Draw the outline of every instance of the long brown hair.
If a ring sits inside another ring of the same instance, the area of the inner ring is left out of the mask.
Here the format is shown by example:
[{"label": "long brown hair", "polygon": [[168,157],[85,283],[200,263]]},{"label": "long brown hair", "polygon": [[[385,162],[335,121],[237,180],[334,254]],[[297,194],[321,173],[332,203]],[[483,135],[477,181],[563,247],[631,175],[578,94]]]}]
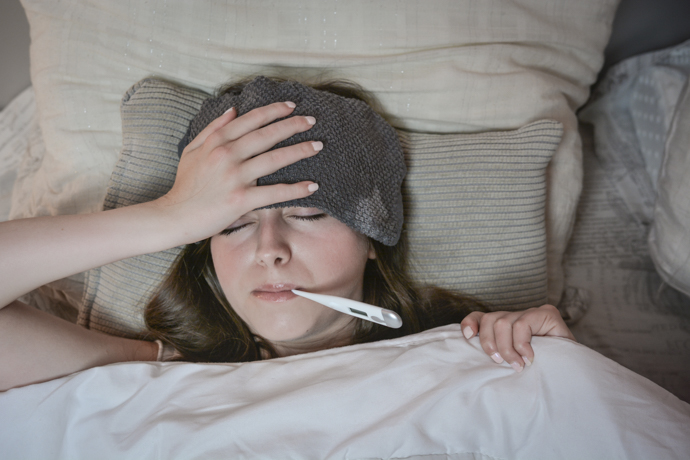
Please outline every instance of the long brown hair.
[{"label": "long brown hair", "polygon": [[[210,238],[199,243],[187,245],[145,310],[145,322],[154,337],[170,344],[180,352],[183,360],[202,362],[244,362],[279,356],[271,342],[253,333],[228,302],[219,283],[212,261]],[[405,231],[396,246],[387,246],[369,238],[377,257],[368,261],[364,272],[363,295],[364,302],[394,311],[402,317],[403,327],[394,329],[356,318],[350,344],[356,344],[400,337],[443,325],[460,322],[470,311],[485,310],[479,301],[435,286],[421,286],[414,283],[409,274]],[[309,85],[318,90],[328,91],[343,97],[360,99],[381,113],[378,102],[354,82],[330,81]],[[240,92],[251,79],[247,79],[222,88],[220,94]]]}]

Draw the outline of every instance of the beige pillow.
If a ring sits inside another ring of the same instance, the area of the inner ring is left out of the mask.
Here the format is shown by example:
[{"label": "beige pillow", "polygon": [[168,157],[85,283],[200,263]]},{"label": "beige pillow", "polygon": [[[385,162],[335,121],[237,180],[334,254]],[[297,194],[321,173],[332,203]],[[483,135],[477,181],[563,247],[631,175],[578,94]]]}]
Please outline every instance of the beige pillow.
[{"label": "beige pillow", "polygon": [[[415,279],[472,294],[499,309],[518,309],[541,305],[546,302],[547,289],[544,217],[546,166],[560,142],[562,131],[561,123],[546,120],[533,123],[516,131],[466,135],[436,135],[399,132],[408,167],[408,174],[405,183],[406,231],[413,257]],[[109,183],[104,208],[110,209],[151,200],[163,195],[173,184],[178,160],[177,145],[207,94],[155,79],[146,79],[132,87],[125,95],[122,106],[123,150]],[[79,323],[89,328],[123,336],[140,337],[145,334],[143,315],[144,307],[180,250],[174,249],[125,260],[89,271]]]},{"label": "beige pillow", "polygon": [[10,217],[89,212],[99,209],[122,142],[117,108],[122,94],[135,82],[150,75],[170,79],[208,92],[231,79],[255,74],[349,78],[373,91],[393,118],[395,127],[421,132],[462,133],[515,129],[542,118],[554,119],[564,124],[564,137],[548,169],[546,223],[550,302],[557,302],[562,289],[561,260],[573,223],[582,177],[581,154],[575,111],[584,102],[600,68],[618,0],[526,0],[518,2],[491,0],[440,0],[324,2],[320,0],[268,2],[191,2],[182,0],[123,2],[107,0],[22,0],[31,26],[31,71],[47,152],[38,171],[18,184]]}]

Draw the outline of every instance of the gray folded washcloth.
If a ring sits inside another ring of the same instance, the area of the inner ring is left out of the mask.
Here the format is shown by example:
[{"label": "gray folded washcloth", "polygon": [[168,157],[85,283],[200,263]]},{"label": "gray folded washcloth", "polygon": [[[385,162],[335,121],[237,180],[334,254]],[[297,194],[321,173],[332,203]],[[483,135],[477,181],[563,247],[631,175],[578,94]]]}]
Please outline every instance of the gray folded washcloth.
[{"label": "gray folded washcloth", "polygon": [[235,107],[239,116],[259,107],[282,101],[292,101],[297,105],[292,115],[313,116],[316,120],[315,126],[306,132],[299,133],[276,145],[274,149],[310,140],[324,142],[323,150],[316,155],[288,166],[258,180],[258,185],[270,185],[280,183],[293,183],[309,180],[319,183],[319,190],[309,197],[271,205],[265,208],[288,207],[315,207],[331,215],[355,230],[387,245],[394,245],[399,240],[403,222],[403,209],[401,187],[406,171],[403,153],[395,130],[365,102],[355,99],[342,97],[329,92],[317,90],[294,81],[277,82],[261,76],[251,81],[237,94],[228,93],[205,101],[179,145],[179,153],[209,124],[231,107]]}]

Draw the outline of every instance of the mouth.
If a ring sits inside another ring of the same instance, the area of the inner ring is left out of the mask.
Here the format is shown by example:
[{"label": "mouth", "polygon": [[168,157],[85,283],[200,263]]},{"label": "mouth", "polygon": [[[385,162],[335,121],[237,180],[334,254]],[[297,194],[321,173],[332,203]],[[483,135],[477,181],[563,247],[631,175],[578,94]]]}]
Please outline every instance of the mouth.
[{"label": "mouth", "polygon": [[276,283],[274,284],[264,284],[250,293],[255,297],[261,300],[273,302],[286,302],[298,296],[292,292],[292,289],[302,289],[298,286],[290,283]]}]

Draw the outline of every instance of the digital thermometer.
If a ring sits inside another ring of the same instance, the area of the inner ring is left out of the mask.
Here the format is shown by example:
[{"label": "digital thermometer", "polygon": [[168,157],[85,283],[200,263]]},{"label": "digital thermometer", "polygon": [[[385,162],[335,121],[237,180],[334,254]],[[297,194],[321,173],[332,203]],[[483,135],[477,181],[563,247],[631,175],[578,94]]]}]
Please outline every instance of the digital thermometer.
[{"label": "digital thermometer", "polygon": [[297,295],[304,297],[342,313],[363,319],[396,329],[402,327],[402,320],[398,314],[393,311],[350,299],[335,296],[305,292],[293,289],[292,292]]}]

